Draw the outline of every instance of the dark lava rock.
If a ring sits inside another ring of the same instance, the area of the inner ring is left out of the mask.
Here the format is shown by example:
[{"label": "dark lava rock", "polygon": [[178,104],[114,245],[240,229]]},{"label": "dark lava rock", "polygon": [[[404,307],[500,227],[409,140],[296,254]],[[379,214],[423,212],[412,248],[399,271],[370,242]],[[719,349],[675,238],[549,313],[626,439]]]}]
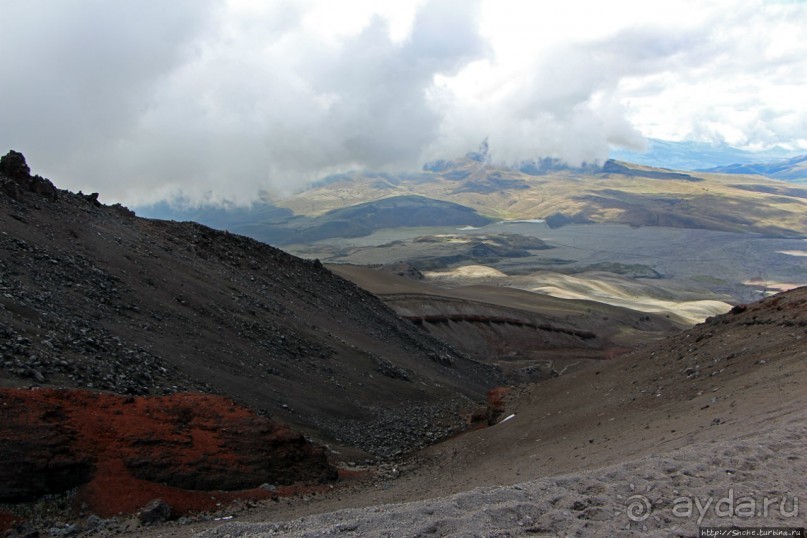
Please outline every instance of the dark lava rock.
[{"label": "dark lava rock", "polygon": [[153,499],[139,512],[138,517],[140,521],[144,526],[167,521],[171,516],[171,507],[161,499]]},{"label": "dark lava rock", "polygon": [[0,158],[0,175],[4,175],[12,179],[19,180],[28,179],[30,176],[30,169],[26,162],[25,157],[19,152],[12,150],[10,150],[6,155]]}]

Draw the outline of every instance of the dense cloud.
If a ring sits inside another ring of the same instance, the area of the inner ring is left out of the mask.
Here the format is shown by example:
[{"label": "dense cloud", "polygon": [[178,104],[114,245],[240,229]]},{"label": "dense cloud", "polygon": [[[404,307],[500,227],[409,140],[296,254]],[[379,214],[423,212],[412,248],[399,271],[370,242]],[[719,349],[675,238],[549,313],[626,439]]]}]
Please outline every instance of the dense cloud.
[{"label": "dense cloud", "polygon": [[493,158],[504,163],[552,155],[574,163],[604,160],[611,146],[642,147],[644,136],[689,137],[760,148],[774,144],[805,145],[807,106],[800,97],[807,88],[806,46],[800,36],[799,23],[807,14],[805,4],[777,2],[680,2],[666,11],[612,3],[566,2],[562,7],[512,1],[414,0],[410,3],[219,0],[174,0],[167,2],[76,0],[0,0],[0,47],[5,61],[0,84],[0,148],[22,150],[34,170],[69,188],[100,191],[104,200],[136,204],[181,195],[192,200],[252,201],[260,191],[289,192],[325,174],[355,168],[416,169],[427,160],[461,155],[488,138]]},{"label": "dense cloud", "polygon": [[[154,2],[119,2],[112,6],[103,0],[54,2],[33,0],[24,2],[0,1],[0,48],[3,60],[0,88],[2,103],[0,110],[0,147],[22,150],[37,172],[49,172],[59,179],[104,189],[111,176],[129,180],[125,163],[103,162],[118,151],[117,145],[125,142],[150,106],[154,88],[194,56],[193,40],[206,30],[213,3],[194,0],[178,1],[165,4]],[[120,192],[116,185],[111,189]]]}]

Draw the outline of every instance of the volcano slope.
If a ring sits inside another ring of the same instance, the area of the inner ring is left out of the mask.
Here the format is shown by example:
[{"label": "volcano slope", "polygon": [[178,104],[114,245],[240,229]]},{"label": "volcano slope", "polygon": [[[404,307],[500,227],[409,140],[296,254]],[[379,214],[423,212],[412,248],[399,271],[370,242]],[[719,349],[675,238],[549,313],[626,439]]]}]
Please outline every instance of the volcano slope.
[{"label": "volcano slope", "polygon": [[733,310],[668,339],[591,368],[512,391],[507,412],[515,416],[492,427],[459,436],[424,451],[402,469],[401,477],[350,497],[330,498],[259,512],[248,518],[254,523],[233,523],[202,533],[205,538],[224,536],[305,536],[349,531],[366,536],[520,536],[698,536],[698,526],[754,525],[803,527],[807,519],[797,499],[807,493],[807,448],[803,441],[807,428],[807,367],[807,288],[799,288]]},{"label": "volcano slope", "polygon": [[316,261],[304,261],[262,243],[195,224],[141,219],[122,206],[102,206],[97,196],[59,190],[40,176],[31,176],[21,154],[21,169],[4,169],[0,182],[0,388],[49,387],[97,390],[130,395],[159,395],[190,391],[220,394],[291,426],[315,440],[334,446],[347,457],[394,456],[464,428],[466,415],[499,380],[497,369],[472,361],[403,320],[371,294],[328,271]]}]

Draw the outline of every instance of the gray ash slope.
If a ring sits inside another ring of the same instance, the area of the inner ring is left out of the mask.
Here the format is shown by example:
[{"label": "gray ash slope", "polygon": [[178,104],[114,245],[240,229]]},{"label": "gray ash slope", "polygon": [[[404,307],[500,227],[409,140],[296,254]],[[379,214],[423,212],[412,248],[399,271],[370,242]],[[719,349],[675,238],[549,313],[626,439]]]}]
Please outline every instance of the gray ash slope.
[{"label": "gray ash slope", "polygon": [[224,394],[293,425],[318,440],[386,457],[427,444],[462,427],[465,413],[484,398],[485,391],[500,382],[499,371],[471,360],[402,319],[372,295],[328,271],[317,262],[305,261],[257,241],[195,224],[142,219],[120,206],[103,206],[95,196],[55,189],[49,181],[29,174],[26,166],[21,172],[4,168],[0,175],[0,386],[58,386],[96,389],[128,394],[165,393],[190,390]]}]

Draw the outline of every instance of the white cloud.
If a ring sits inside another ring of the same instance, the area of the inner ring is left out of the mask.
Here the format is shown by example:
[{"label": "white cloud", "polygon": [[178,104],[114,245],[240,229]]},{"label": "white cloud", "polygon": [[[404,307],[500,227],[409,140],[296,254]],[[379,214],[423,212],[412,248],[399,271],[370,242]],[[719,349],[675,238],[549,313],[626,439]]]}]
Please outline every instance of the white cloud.
[{"label": "white cloud", "polygon": [[574,162],[606,159],[610,145],[641,147],[644,136],[714,140],[755,148],[779,144],[806,148],[807,43],[801,38],[807,3],[755,1],[599,2],[576,0],[559,4],[513,0],[418,0],[393,2],[302,0],[177,0],[170,2],[75,0],[0,0],[0,48],[6,52],[0,86],[0,146],[24,152],[33,168],[66,188],[100,191],[104,200],[135,204],[181,193],[192,199],[250,201],[261,189],[290,190],[326,173],[350,168],[415,169],[427,159],[454,157],[472,149],[488,137],[494,158],[506,162],[552,155]]}]

